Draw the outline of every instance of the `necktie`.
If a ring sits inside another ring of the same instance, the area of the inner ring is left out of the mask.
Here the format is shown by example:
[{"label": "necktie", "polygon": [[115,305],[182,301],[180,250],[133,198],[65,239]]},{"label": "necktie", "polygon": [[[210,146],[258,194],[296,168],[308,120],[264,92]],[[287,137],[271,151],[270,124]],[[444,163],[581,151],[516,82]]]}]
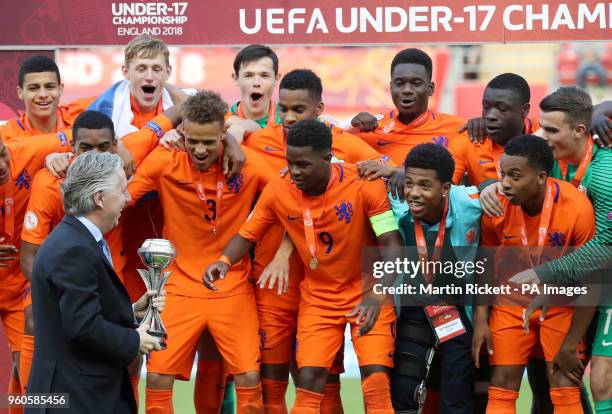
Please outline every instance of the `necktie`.
[{"label": "necktie", "polygon": [[110,250],[106,241],[103,237],[98,243],[104,254],[111,266],[113,266],[112,256],[111,255]]}]

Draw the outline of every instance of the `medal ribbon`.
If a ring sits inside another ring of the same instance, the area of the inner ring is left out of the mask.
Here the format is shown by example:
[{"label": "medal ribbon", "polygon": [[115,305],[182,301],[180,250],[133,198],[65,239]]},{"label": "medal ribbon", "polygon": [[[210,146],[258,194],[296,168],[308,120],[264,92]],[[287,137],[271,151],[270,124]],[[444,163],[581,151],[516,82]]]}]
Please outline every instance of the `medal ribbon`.
[{"label": "medal ribbon", "polygon": [[[41,133],[36,131],[35,131],[30,122],[27,116],[24,113],[23,118],[23,125],[27,132],[31,135],[37,135]],[[65,124],[61,115],[61,113],[59,109],[56,112],[56,123],[55,132],[62,130],[65,128]]]},{"label": "medal ribbon", "polygon": [[220,225],[221,208],[224,186],[224,180],[221,161],[223,153],[219,152],[216,176],[216,211],[213,220],[213,217],[208,206],[206,192],[204,184],[204,174],[192,165],[192,177],[197,196],[204,208],[207,216],[210,218],[213,228],[212,232],[214,237],[216,235],[218,226]]},{"label": "medal ribbon", "polygon": [[[542,209],[538,232],[538,238],[536,254],[535,256],[536,262],[534,265],[531,253],[529,257],[532,262],[532,266],[539,265],[540,258],[544,245],[545,244],[552,213],[553,201],[553,183],[548,180],[546,187],[546,193]],[[528,241],[523,213],[521,206],[512,206],[516,213],[516,219],[520,228],[521,240],[524,247],[528,249]]]},{"label": "medal ribbon", "polygon": [[[316,226],[312,217],[310,199],[302,193],[301,197],[301,201],[303,213],[303,219],[305,238],[311,257],[311,268],[316,268],[317,263],[316,250],[317,252],[315,228]],[[326,189],[323,196],[322,210],[319,219],[323,216],[325,209],[325,201],[327,193],[333,182],[335,177],[335,172],[332,164],[332,169]]]},{"label": "medal ribbon", "polygon": [[[432,256],[432,261],[439,261],[444,241],[446,226],[446,219],[448,214],[449,202],[447,196],[445,203],[444,211],[442,219],[439,224],[438,231]],[[426,240],[421,223],[417,218],[414,218],[415,228],[415,235],[419,259],[427,269],[429,267],[425,264],[428,262],[428,253]],[[434,275],[429,272],[422,271],[423,277],[426,283],[429,284],[433,283]]]},{"label": "medal ribbon", "polygon": [[[589,139],[588,141],[586,150],[582,158],[574,176],[571,182],[572,185],[577,188],[580,184],[585,173],[592,159],[593,153],[594,144],[592,139]],[[568,172],[568,162],[565,160],[559,160],[558,163],[563,179],[566,180],[570,177],[567,176]]]},{"label": "medal ribbon", "polygon": [[14,199],[13,197],[14,193],[14,189],[12,179],[4,187],[3,205],[4,207],[4,233],[6,234],[7,238],[4,243],[7,244],[11,243],[14,235]]},{"label": "medal ribbon", "polygon": [[395,111],[391,111],[390,115],[390,119],[388,123],[384,125],[383,130],[385,134],[392,132],[395,134],[400,134],[404,132],[418,127],[426,123],[428,120],[431,112],[428,110],[420,115],[411,122],[400,129],[396,130],[394,128],[397,123],[395,119],[397,115],[396,115]]}]

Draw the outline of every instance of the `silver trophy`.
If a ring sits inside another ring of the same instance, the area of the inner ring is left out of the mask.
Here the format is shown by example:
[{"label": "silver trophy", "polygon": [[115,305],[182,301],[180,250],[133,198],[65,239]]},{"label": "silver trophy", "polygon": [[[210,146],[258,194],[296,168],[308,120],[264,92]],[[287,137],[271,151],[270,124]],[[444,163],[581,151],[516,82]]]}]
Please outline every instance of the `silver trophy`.
[{"label": "silver trophy", "polygon": [[[171,265],[177,255],[173,245],[169,240],[161,239],[146,239],[137,252],[147,270],[137,269],[144,282],[147,290],[155,290],[159,296],[171,272],[164,272],[164,269]],[[152,336],[157,338],[162,348],[166,348],[165,340],[167,336],[166,330],[160,317],[159,311],[152,306],[152,302],[150,302],[142,322],[143,323],[151,321],[151,325],[148,333]]]}]

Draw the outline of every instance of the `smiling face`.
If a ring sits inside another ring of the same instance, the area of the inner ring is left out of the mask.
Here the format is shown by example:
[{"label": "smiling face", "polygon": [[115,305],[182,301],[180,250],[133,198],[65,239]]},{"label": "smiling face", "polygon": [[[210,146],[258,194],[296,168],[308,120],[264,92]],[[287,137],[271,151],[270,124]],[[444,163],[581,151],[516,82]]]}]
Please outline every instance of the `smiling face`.
[{"label": "smiling face", "polygon": [[193,164],[197,170],[204,171],[208,170],[213,163],[217,162],[219,155],[219,148],[221,139],[224,133],[224,129],[221,123],[217,121],[211,123],[201,124],[185,119],[183,122],[183,134],[185,138],[185,143],[186,151],[190,156]]},{"label": "smiling face", "polygon": [[567,117],[566,113],[559,111],[552,111],[550,112],[541,112],[540,119],[540,123],[542,130],[542,137],[553,151],[554,158],[557,160],[566,160],[577,161],[577,155],[580,151],[580,144],[589,137],[586,136],[587,128],[583,123],[575,126],[567,122]]},{"label": "smiling face", "polygon": [[275,75],[273,60],[267,56],[259,59],[243,63],[241,66],[238,74],[233,73],[232,77],[240,90],[241,99],[241,103],[246,106],[248,112],[263,115],[268,108],[270,100],[273,94],[276,83],[279,79],[279,75]]},{"label": "smiling face", "polygon": [[130,83],[130,91],[131,95],[136,101],[142,112],[150,112],[155,110],[161,98],[164,86],[171,74],[171,68],[167,63],[163,55],[159,55],[151,58],[145,58],[137,57],[128,62],[128,64],[122,66],[122,71],[124,76]]},{"label": "smiling face", "polygon": [[309,90],[301,89],[296,90],[282,89],[279,92],[279,114],[286,134],[296,122],[306,119],[316,119],[323,111],[324,104],[320,100],[313,98]]},{"label": "smiling face", "polygon": [[493,141],[502,146],[512,138],[523,133],[524,127],[524,119],[528,116],[530,107],[528,103],[523,103],[521,98],[517,91],[509,89],[502,89],[486,88],[483,95],[482,106],[482,117],[484,120],[487,133]]},{"label": "smiling face", "polygon": [[393,102],[399,112],[401,121],[407,123],[413,120],[427,110],[429,97],[433,95],[434,91],[434,84],[431,80],[427,72],[426,68],[422,65],[411,63],[403,63],[395,66],[391,75],[390,89]]},{"label": "smiling face", "polygon": [[438,177],[436,171],[432,169],[428,169],[409,167],[405,170],[404,194],[405,198],[409,205],[410,211],[414,218],[426,221],[430,224],[434,224],[440,220],[443,213],[445,202],[445,197],[448,197],[450,189],[450,183],[442,183]]},{"label": "smiling face", "polygon": [[45,119],[55,114],[63,91],[63,85],[58,82],[57,74],[54,72],[34,72],[25,75],[23,85],[17,87],[17,92],[20,99],[24,101],[27,117],[32,118]]}]

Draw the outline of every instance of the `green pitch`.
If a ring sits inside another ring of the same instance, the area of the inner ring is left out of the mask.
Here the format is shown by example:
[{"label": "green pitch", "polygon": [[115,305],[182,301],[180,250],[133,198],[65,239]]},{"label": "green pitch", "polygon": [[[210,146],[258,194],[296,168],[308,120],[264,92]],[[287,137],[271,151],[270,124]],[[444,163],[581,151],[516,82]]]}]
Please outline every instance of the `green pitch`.
[{"label": "green pitch", "polygon": [[[359,380],[352,378],[342,379],[341,395],[345,413],[358,414],[363,414],[364,412]],[[194,380],[188,382],[176,381],[174,388],[174,405],[175,413],[180,414],[196,414],[193,405],[193,394]],[[531,402],[531,392],[526,380],[524,380],[521,389],[520,395],[517,404],[517,413],[528,413]],[[144,414],[145,388],[144,377],[140,384],[140,399],[141,403],[139,412]],[[292,405],[295,397],[295,390],[292,384],[288,390],[287,401],[289,409]]]}]

